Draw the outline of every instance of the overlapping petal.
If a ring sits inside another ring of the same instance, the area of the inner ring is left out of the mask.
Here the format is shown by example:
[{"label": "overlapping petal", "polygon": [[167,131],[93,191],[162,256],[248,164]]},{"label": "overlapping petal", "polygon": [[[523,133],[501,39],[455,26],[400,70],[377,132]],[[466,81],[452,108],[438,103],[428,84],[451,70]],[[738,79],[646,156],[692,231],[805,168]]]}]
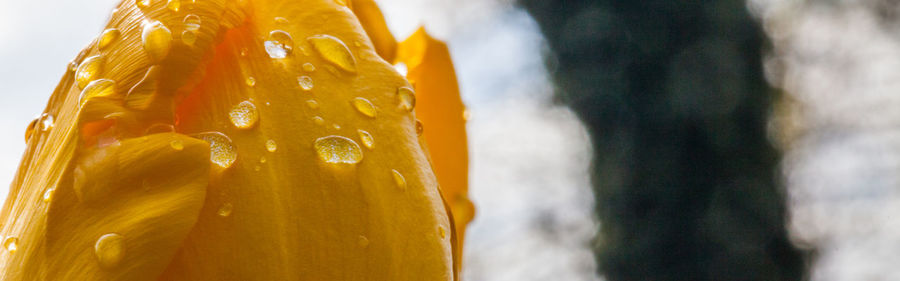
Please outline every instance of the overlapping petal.
[{"label": "overlapping petal", "polygon": [[[118,7],[106,28],[116,30],[116,38],[101,37],[74,60],[78,66],[92,59],[103,63],[67,72],[48,104],[45,118],[36,121],[28,136],[28,146],[2,213],[2,234],[14,240],[14,250],[0,254],[2,280],[280,280],[300,278],[314,280],[458,280],[459,252],[454,222],[445,206],[431,162],[416,133],[416,115],[405,106],[397,90],[412,86],[388,64],[394,45],[373,2],[352,2],[352,9],[335,0],[270,1],[126,1]],[[448,204],[456,211],[460,189],[452,183],[442,184]],[[419,76],[418,92],[432,92],[431,80]],[[443,156],[433,156],[435,171],[443,168]],[[471,218],[471,208],[462,213],[465,223]]]}]

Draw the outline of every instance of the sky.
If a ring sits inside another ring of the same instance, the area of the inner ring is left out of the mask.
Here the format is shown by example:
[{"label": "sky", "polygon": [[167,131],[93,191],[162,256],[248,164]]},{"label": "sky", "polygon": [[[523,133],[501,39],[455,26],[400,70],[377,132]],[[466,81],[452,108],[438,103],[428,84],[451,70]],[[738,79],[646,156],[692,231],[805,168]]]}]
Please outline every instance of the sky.
[{"label": "sky", "polygon": [[[536,25],[525,12],[518,10],[508,0],[392,0],[378,1],[396,38],[401,41],[423,24],[432,35],[448,42],[457,72],[464,101],[472,114],[468,125],[470,156],[470,195],[478,210],[467,234],[464,262],[464,278],[469,281],[532,280],[599,280],[589,246],[598,224],[591,214],[593,206],[588,173],[591,152],[587,132],[572,112],[551,102],[553,89],[543,64],[542,52],[546,48]],[[0,135],[0,183],[10,183],[24,148],[25,126],[41,112],[70,60],[99,33],[117,0],[0,0],[0,75],[0,84],[5,85],[0,101],[0,131],[8,133]],[[7,184],[0,184],[0,200],[7,195]]]}]

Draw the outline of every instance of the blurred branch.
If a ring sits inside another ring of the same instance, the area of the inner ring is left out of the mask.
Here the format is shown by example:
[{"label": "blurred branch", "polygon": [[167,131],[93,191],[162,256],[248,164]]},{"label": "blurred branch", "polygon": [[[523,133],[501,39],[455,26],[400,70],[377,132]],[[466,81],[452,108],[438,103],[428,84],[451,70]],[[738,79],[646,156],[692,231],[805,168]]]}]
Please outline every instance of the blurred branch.
[{"label": "blurred branch", "polygon": [[597,212],[602,224],[595,248],[600,270],[611,280],[801,280],[804,274],[804,254],[789,242],[785,229],[785,198],[777,167],[780,155],[767,139],[766,124],[774,94],[764,80],[761,65],[762,50],[766,43],[757,23],[748,15],[743,0],[686,1],[662,0],[520,0],[520,4],[536,19],[549,43],[548,62],[558,88],[558,98],[576,111],[591,132],[595,155],[593,170]]}]

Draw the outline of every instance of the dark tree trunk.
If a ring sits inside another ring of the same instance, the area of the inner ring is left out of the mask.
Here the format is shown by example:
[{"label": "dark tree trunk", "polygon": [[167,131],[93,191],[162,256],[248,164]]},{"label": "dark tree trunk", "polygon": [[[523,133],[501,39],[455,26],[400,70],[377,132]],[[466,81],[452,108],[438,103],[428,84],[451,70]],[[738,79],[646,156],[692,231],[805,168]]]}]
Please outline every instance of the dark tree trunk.
[{"label": "dark tree trunk", "polygon": [[549,45],[548,63],[557,86],[559,99],[572,107],[588,127],[595,152],[593,172],[598,217],[602,220],[595,251],[601,273],[613,280],[802,280],[804,273],[805,255],[790,243],[785,228],[785,199],[778,167],[780,154],[767,139],[766,124],[775,93],[765,82],[762,70],[762,51],[767,43],[758,25],[748,14],[744,1],[734,0],[681,1],[671,0],[519,0],[540,25]]}]

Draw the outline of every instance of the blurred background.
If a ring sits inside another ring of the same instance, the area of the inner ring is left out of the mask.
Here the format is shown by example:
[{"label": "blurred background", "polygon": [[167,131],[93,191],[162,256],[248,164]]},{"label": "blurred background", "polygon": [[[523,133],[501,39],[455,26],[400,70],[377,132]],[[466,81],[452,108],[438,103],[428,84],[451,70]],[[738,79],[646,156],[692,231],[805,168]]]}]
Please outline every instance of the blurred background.
[{"label": "blurred background", "polygon": [[[420,25],[449,44],[465,102],[469,108],[470,196],[479,210],[466,235],[463,280],[900,280],[900,221],[894,219],[900,212],[900,110],[900,62],[900,2],[888,0],[720,0],[697,1],[645,0],[378,0],[393,34],[402,41]],[[98,34],[117,0],[0,0],[0,82],[4,87],[0,111],[0,161],[0,183],[10,182],[22,152],[25,127],[42,109],[69,61]],[[8,193],[2,184],[0,199]]]}]

